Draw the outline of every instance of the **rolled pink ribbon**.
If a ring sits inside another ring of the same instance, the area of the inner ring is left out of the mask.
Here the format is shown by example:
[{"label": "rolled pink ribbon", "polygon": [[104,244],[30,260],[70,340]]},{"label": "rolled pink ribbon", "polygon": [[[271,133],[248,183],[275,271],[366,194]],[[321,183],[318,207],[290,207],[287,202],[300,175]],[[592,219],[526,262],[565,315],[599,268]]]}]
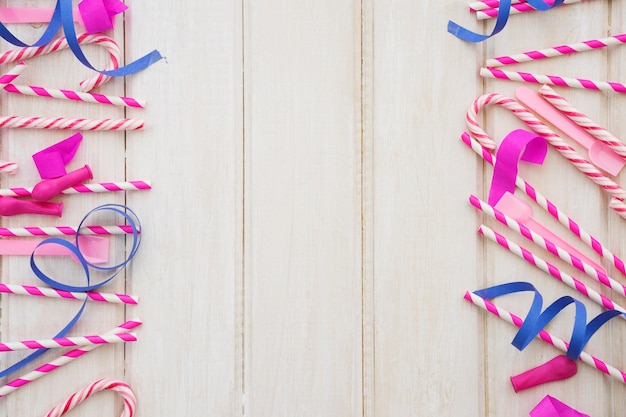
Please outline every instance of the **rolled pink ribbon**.
[{"label": "rolled pink ribbon", "polygon": [[529,414],[532,417],[591,417],[588,415],[580,412],[574,409],[555,398],[547,394]]}]

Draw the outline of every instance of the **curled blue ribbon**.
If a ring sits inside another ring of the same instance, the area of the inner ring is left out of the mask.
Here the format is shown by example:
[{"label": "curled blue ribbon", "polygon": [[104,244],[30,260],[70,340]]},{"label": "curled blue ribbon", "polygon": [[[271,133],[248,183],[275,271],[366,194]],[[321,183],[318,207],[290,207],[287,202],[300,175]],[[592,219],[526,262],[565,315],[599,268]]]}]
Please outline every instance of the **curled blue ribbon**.
[{"label": "curled blue ribbon", "polygon": [[22,47],[38,46],[42,46],[50,42],[62,26],[69,47],[80,62],[87,67],[101,74],[109,76],[124,76],[132,74],[144,69],[157,62],[163,58],[156,49],[146,55],[124,66],[111,70],[99,70],[93,67],[85,56],[78,41],[74,26],[72,6],[72,0],[57,0],[55,8],[50,22],[43,35],[36,42],[31,45],[24,43],[17,38],[8,30],[4,24],[0,23],[0,36],[8,42],[14,45]]},{"label": "curled blue ribbon", "polygon": [[[83,218],[76,229],[75,244],[61,238],[48,238],[38,244],[30,259],[30,264],[33,271],[38,278],[53,288],[65,291],[85,292],[93,290],[107,283],[117,276],[136,254],[141,240],[141,227],[137,215],[129,208],[123,205],[113,204],[106,204],[97,207],[88,212]],[[113,266],[104,267],[91,264],[83,256],[78,245],[78,238],[80,229],[87,219],[93,214],[101,211],[110,211],[124,217],[132,231],[133,239],[131,249],[125,260]],[[61,245],[71,251],[78,261],[83,269],[86,281],[86,286],[73,286],[64,284],[44,274],[36,264],[35,255],[37,248],[47,244]],[[0,378],[5,376],[21,368],[34,360],[46,352],[49,348],[43,348],[35,351],[19,361],[0,372]],[[87,299],[86,297],[79,310],[69,322],[53,337],[57,338],[66,336],[69,331],[78,321],[86,307]],[[117,270],[112,276],[96,284],[91,284],[90,268],[107,271]]]},{"label": "curled blue ribbon", "polygon": [[[448,22],[448,32],[461,39],[470,42],[481,42],[495,35],[504,29],[510,14],[511,0],[500,0],[496,22],[491,34],[488,35],[484,35],[474,32],[462,27],[456,23],[451,21]],[[555,0],[553,4],[549,4],[542,0],[527,0],[527,3],[536,9],[541,11],[545,11],[557,6],[563,4],[564,0]]]},{"label": "curled blue ribbon", "polygon": [[577,360],[591,337],[609,320],[625,313],[615,310],[604,311],[587,323],[587,312],[583,303],[569,296],[564,296],[556,300],[542,312],[543,297],[533,285],[527,282],[511,282],[475,291],[473,293],[483,298],[489,299],[508,294],[527,291],[534,292],[534,298],[527,315],[512,342],[517,349],[523,350],[543,329],[558,313],[571,304],[575,305],[575,318],[571,337],[566,355],[570,359]]}]

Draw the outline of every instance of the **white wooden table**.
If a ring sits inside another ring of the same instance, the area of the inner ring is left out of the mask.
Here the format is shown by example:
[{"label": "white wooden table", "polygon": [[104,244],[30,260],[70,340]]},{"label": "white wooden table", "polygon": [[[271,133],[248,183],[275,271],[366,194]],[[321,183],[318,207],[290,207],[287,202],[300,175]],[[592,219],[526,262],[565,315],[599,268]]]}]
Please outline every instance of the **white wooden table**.
[{"label": "white wooden table", "polygon": [[[89,163],[96,181],[152,180],[152,191],[60,197],[65,210],[62,219],[28,215],[2,218],[2,226],[76,224],[89,209],[108,202],[126,204],[141,217],[143,237],[141,249],[127,270],[102,290],[140,296],[138,307],[90,303],[71,335],[105,332],[127,319],[142,318],[138,343],[102,347],[0,400],[0,416],[40,416],[82,386],[105,376],[130,382],[138,398],[138,416],[525,416],[547,393],[594,417],[625,414],[626,386],[581,363],[576,377],[515,393],[508,379],[560,353],[537,340],[521,353],[510,345],[515,329],[463,301],[464,292],[519,279],[535,283],[548,303],[564,294],[583,300],[592,316],[602,311],[593,303],[476,233],[483,222],[609,296],[613,294],[476,211],[467,203],[470,193],[486,200],[492,169],[460,142],[467,109],[479,94],[495,92],[512,97],[520,82],[484,80],[477,73],[486,58],[618,34],[626,29],[624,3],[591,0],[545,12],[513,16],[502,33],[481,44],[468,44],[446,33],[448,19],[487,34],[494,23],[477,24],[465,1],[359,0],[127,2],[130,8],[111,34],[125,49],[127,63],[156,48],[168,58],[144,71],[98,88],[99,92],[148,99],[144,110],[0,94],[2,115],[145,118],[146,129],[132,132],[87,132],[70,169]],[[521,166],[521,175],[617,254],[626,253],[625,222],[608,209],[609,197],[551,148],[543,167]],[[50,336],[70,318],[81,304],[69,301],[1,295],[0,340],[9,341]],[[541,73],[626,82],[624,51],[618,47],[516,67]],[[0,157],[20,163],[16,176],[1,175],[1,187],[34,185],[39,179],[30,155],[74,132],[2,129]],[[74,89],[90,72],[67,51],[29,61],[20,83]],[[557,88],[570,102],[619,137],[626,136],[625,98],[618,94]],[[625,325],[618,319],[594,336],[585,350],[624,370]],[[526,127],[502,108],[490,107],[481,113],[481,124],[498,143],[512,129]],[[114,416],[121,412],[121,401],[111,393],[101,393],[67,415]],[[38,285],[26,257],[2,257],[2,282]],[[567,340],[571,330],[574,309],[567,309],[548,329]],[[589,256],[594,254],[536,206],[536,215]],[[501,303],[522,316],[530,304],[529,295],[503,297]],[[82,278],[75,264],[55,259],[50,268],[77,281]],[[26,41],[35,41],[43,28],[10,26]],[[106,54],[95,46],[84,49],[99,67],[106,65]],[[130,242],[115,237],[112,252],[119,260]],[[61,354],[53,349],[27,370]],[[4,367],[21,355],[5,354],[0,361]],[[29,1],[28,6],[46,7],[53,2]],[[606,263],[613,278],[624,278]]]}]

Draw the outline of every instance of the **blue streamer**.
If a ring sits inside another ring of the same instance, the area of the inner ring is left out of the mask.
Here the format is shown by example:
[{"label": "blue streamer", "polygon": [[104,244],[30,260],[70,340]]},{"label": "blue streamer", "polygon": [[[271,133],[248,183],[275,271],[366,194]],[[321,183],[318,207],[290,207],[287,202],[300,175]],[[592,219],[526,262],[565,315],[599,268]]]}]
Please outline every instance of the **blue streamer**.
[{"label": "blue streamer", "polygon": [[559,312],[571,304],[575,305],[575,319],[572,334],[566,356],[573,360],[577,360],[588,342],[601,326],[614,317],[625,314],[616,310],[608,310],[601,313],[587,324],[587,313],[583,303],[569,296],[563,296],[555,301],[542,312],[543,298],[537,289],[531,284],[527,282],[512,282],[474,291],[474,294],[487,299],[518,292],[534,291],[534,298],[523,324],[519,329],[512,343],[518,350],[523,350]]},{"label": "blue streamer", "polygon": [[[470,42],[481,42],[495,35],[503,30],[509,18],[511,5],[511,0],[501,0],[499,4],[498,12],[494,28],[489,36],[474,32],[462,27],[456,23],[451,21],[448,22],[448,32],[461,39]],[[542,11],[548,10],[559,5],[563,4],[564,0],[555,0],[553,4],[551,5],[541,0],[529,0],[526,2],[536,9]]]},{"label": "blue streamer", "polygon": [[0,36],[8,42],[21,47],[42,46],[52,41],[55,34],[62,28],[70,49],[79,61],[87,67],[101,74],[114,77],[130,75],[140,71],[157,62],[163,58],[156,49],[151,52],[127,65],[111,70],[99,70],[92,66],[84,54],[77,38],[73,19],[72,0],[57,0],[55,8],[50,22],[41,38],[31,45],[25,43],[17,38],[0,22]]},{"label": "blue streamer", "polygon": [[[93,209],[85,215],[79,224],[75,237],[75,244],[61,238],[48,238],[38,244],[30,259],[30,264],[36,276],[45,283],[58,290],[84,292],[93,290],[111,281],[127,264],[135,255],[139,247],[141,236],[140,232],[141,228],[137,215],[128,207],[116,204],[106,204]],[[131,249],[126,259],[119,264],[107,267],[96,266],[86,261],[78,246],[78,238],[80,229],[86,220],[93,214],[100,211],[111,211],[124,217],[131,228],[133,237]],[[49,244],[53,244],[62,246],[70,250],[74,255],[83,269],[86,281],[86,286],[75,286],[67,285],[49,277],[40,270],[35,261],[35,253],[38,247]],[[49,348],[43,348],[37,350],[14,364],[0,371],[0,378],[20,369],[46,352]],[[57,338],[66,336],[69,331],[78,321],[85,309],[87,302],[87,297],[74,317],[53,337]],[[117,270],[112,276],[96,284],[91,284],[90,268],[102,270]]]}]

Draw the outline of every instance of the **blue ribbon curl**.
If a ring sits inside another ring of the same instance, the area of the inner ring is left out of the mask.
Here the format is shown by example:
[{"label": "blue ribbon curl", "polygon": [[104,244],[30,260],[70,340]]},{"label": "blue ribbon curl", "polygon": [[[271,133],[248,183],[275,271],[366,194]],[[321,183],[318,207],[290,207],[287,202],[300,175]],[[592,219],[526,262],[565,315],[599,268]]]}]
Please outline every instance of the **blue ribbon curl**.
[{"label": "blue ribbon curl", "polygon": [[566,355],[569,359],[577,360],[591,337],[597,332],[601,326],[614,317],[625,314],[617,310],[610,310],[604,311],[587,323],[587,312],[583,303],[569,296],[564,296],[556,300],[542,312],[543,297],[533,285],[527,282],[511,282],[472,292],[483,298],[488,299],[519,292],[534,292],[534,298],[527,315],[512,342],[513,346],[522,351],[558,313],[571,304],[575,306],[575,318],[571,337]]}]

